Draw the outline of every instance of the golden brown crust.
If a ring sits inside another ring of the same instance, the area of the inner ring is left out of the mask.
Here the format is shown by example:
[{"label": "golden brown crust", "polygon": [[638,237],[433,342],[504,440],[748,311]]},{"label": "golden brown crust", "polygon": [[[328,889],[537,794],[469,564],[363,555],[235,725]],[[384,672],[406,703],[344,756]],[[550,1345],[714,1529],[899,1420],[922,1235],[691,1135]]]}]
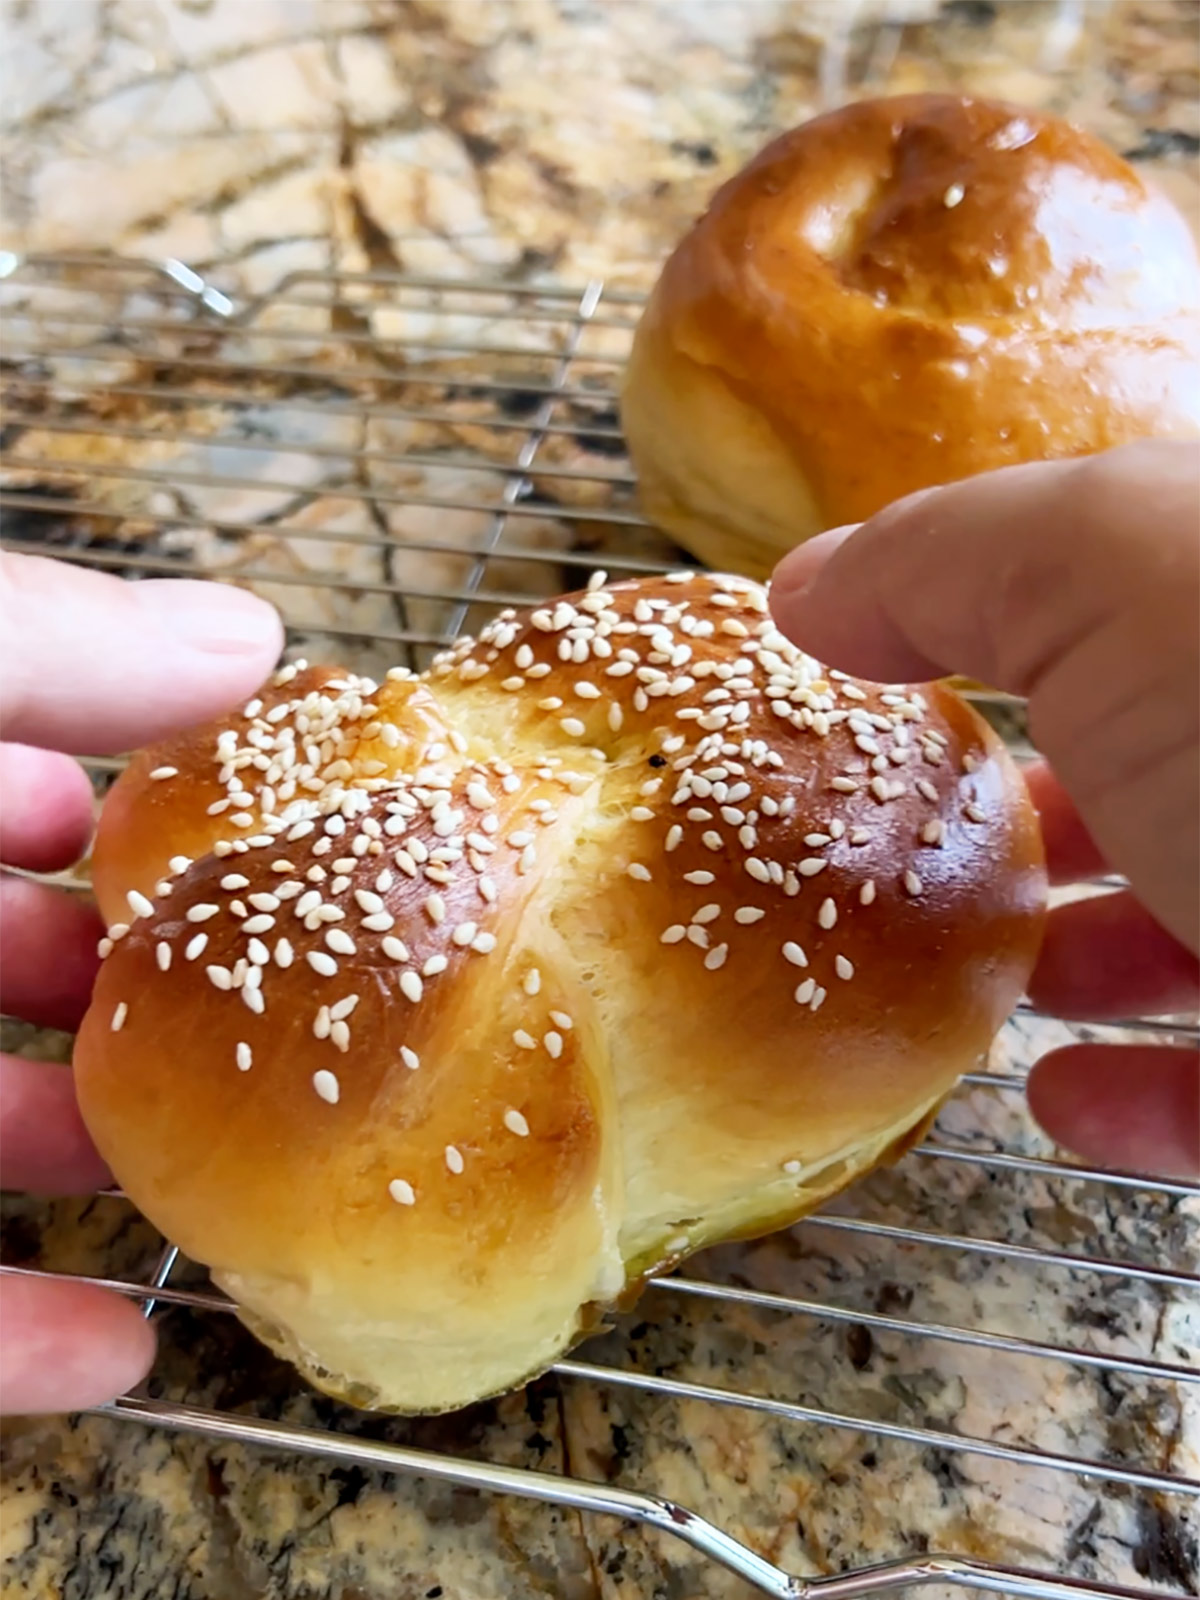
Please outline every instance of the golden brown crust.
[{"label": "golden brown crust", "polygon": [[494,624],[418,681],[398,673],[380,687],[323,670],[288,671],[241,715],[139,756],[106,807],[96,848],[96,889],[115,938],[77,1048],[80,1102],[97,1143],[132,1198],[239,1299],[252,1326],[321,1384],[366,1405],[441,1410],[513,1384],[546,1364],[645,1275],[714,1240],[784,1225],[896,1148],[982,1052],[1022,989],[1039,941],[1044,882],[1037,826],[1020,778],[988,728],[949,691],[887,690],[828,675],[775,633],[757,585],[683,573],[597,589]]},{"label": "golden brown crust", "polygon": [[999,104],[943,94],[864,101],[815,119],[774,142],[724,187],[667,262],[639,327],[623,391],[622,414],[647,513],[708,562],[762,576],[787,548],[822,528],[859,521],[906,493],[1003,465],[1090,453],[1137,438],[1200,431],[1200,265],[1189,229],[1172,206],[1101,142],[1059,119]]}]

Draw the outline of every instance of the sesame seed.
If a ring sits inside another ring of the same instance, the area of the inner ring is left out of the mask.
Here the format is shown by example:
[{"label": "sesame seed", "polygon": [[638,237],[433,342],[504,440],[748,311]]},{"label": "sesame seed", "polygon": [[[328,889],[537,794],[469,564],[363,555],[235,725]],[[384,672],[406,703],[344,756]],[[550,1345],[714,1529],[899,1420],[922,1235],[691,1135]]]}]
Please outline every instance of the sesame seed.
[{"label": "sesame seed", "polygon": [[734,921],[741,925],[751,925],[763,919],[766,914],[764,910],[753,907],[740,907],[734,911]]},{"label": "sesame seed", "polygon": [[159,969],[164,972],[170,970],[172,955],[171,947],[167,941],[161,939],[156,946],[156,962]]},{"label": "sesame seed", "polygon": [[518,1137],[528,1137],[530,1132],[527,1120],[520,1112],[510,1107],[504,1114],[503,1121],[506,1128]]},{"label": "sesame seed", "polygon": [[114,941],[106,935],[98,940],[97,949],[97,954],[101,959],[105,959],[111,954],[114,947]]},{"label": "sesame seed", "polygon": [[794,999],[797,1004],[806,1005],[810,1002],[816,989],[816,980],[812,977],[808,977],[794,990]]},{"label": "sesame seed", "polygon": [[259,892],[247,896],[249,905],[262,912],[272,912],[278,909],[280,904],[279,898],[275,894]]},{"label": "sesame seed", "polygon": [[243,932],[251,935],[266,932],[275,925],[275,917],[269,914],[263,913],[249,918],[242,924]]},{"label": "sesame seed", "polygon": [[660,942],[667,944],[675,944],[680,942],[685,938],[687,930],[683,924],[675,924],[668,927],[660,936]]},{"label": "sesame seed", "polygon": [[563,1050],[563,1039],[560,1033],[552,1030],[546,1033],[543,1038],[543,1045],[549,1055],[555,1059],[561,1057]]},{"label": "sesame seed", "polygon": [[115,1008],[111,1020],[111,1029],[114,1033],[121,1030],[126,1020],[128,1013],[128,1004],[122,1000]]},{"label": "sesame seed", "polygon": [[206,948],[208,943],[208,934],[200,933],[193,936],[184,948],[185,960],[193,961],[199,958]]},{"label": "sesame seed", "polygon": [[384,910],[384,903],[381,897],[372,891],[357,888],[354,892],[354,900],[363,912],[372,915],[380,913]]},{"label": "sesame seed", "polygon": [[790,1176],[798,1175],[802,1169],[802,1163],[798,1160],[793,1158],[782,1162],[782,1171]]},{"label": "sesame seed", "polygon": [[791,964],[801,968],[807,967],[808,963],[806,954],[801,946],[792,941],[788,941],[781,947],[784,958]]},{"label": "sesame seed", "polygon": [[153,781],[163,781],[178,775],[178,768],[171,766],[161,766],[152,770],[149,774],[149,778]]},{"label": "sesame seed", "polygon": [[129,907],[136,918],[152,916],[154,912],[154,906],[152,901],[138,890],[129,890],[126,897]]},{"label": "sesame seed", "polygon": [[522,982],[522,987],[526,995],[531,996],[537,995],[541,986],[540,970],[533,966],[525,975]]},{"label": "sesame seed", "polygon": [[833,899],[827,897],[822,903],[818,913],[818,923],[821,928],[827,930],[832,929],[837,921],[837,908]]},{"label": "sesame seed", "polygon": [[335,927],[327,930],[324,936],[327,947],[336,954],[349,956],[356,953],[357,947],[353,938],[342,929]]},{"label": "sesame seed", "polygon": [[320,1098],[327,1103],[333,1105],[338,1103],[340,1096],[340,1082],[334,1073],[326,1069],[319,1069],[313,1074],[312,1081],[313,1087]]},{"label": "sesame seed", "polygon": [[403,1063],[406,1068],[412,1071],[418,1070],[420,1065],[420,1060],[418,1054],[408,1046],[402,1045],[400,1048],[400,1055]]},{"label": "sesame seed", "polygon": [[963,816],[972,823],[981,824],[987,821],[986,813],[976,803],[970,802],[963,806]]},{"label": "sesame seed", "polygon": [[721,908],[719,904],[711,903],[703,906],[693,914],[691,920],[693,924],[705,925],[719,918]]},{"label": "sesame seed", "polygon": [[766,864],[756,857],[750,857],[744,863],[744,870],[753,878],[760,882],[765,883],[770,882],[770,873]]},{"label": "sesame seed", "polygon": [[335,1021],[342,1020],[351,1015],[359,1002],[359,997],[356,993],[345,997],[330,1007],[330,1017]]},{"label": "sesame seed", "polygon": [[265,1001],[259,988],[245,984],[240,992],[243,1003],[255,1014],[260,1015],[265,1011]]},{"label": "sesame seed", "polygon": [[914,897],[921,894],[923,887],[922,879],[914,870],[908,869],[905,873],[903,879],[904,888],[909,895]]},{"label": "sesame seed", "polygon": [[685,936],[688,941],[702,949],[707,949],[709,945],[709,936],[704,926],[696,924],[690,924],[685,930]]},{"label": "sesame seed", "polygon": [[236,1044],[235,1057],[238,1070],[244,1072],[249,1071],[252,1065],[252,1053],[250,1045],[244,1041]]},{"label": "sesame seed", "polygon": [[684,880],[689,883],[702,886],[712,884],[715,880],[715,875],[709,871],[695,871],[684,874]]},{"label": "sesame seed", "polygon": [[665,845],[665,850],[669,853],[674,851],[682,840],[683,830],[680,825],[676,824],[670,827],[666,836]]},{"label": "sesame seed", "polygon": [[420,976],[410,970],[407,970],[401,974],[399,986],[402,993],[414,1004],[420,1001],[423,993],[423,984]]},{"label": "sesame seed", "polygon": [[393,936],[389,936],[382,939],[380,947],[384,955],[394,962],[406,962],[409,958],[409,951],[403,941]]},{"label": "sesame seed", "polygon": [[404,1179],[397,1178],[391,1180],[388,1185],[388,1192],[392,1200],[400,1205],[411,1206],[415,1204],[416,1195],[412,1185]]},{"label": "sesame seed", "polygon": [[170,870],[173,874],[178,876],[187,871],[192,863],[191,858],[183,855],[174,855],[169,860],[168,865]]},{"label": "sesame seed", "polygon": [[232,892],[238,891],[247,888],[250,880],[241,874],[227,874],[221,878],[220,883],[221,889]]},{"label": "sesame seed", "polygon": [[465,1163],[461,1152],[453,1145],[447,1145],[444,1152],[445,1162],[448,1169],[452,1174],[458,1175],[463,1172]]},{"label": "sesame seed", "polygon": [[322,1005],[319,1009],[312,1025],[313,1036],[320,1040],[324,1040],[329,1037],[332,1024],[329,1007]]},{"label": "sesame seed", "polygon": [[648,821],[653,820],[655,814],[653,810],[647,807],[641,806],[634,806],[631,811],[631,819],[637,821]]},{"label": "sesame seed", "polygon": [[915,788],[923,797],[933,803],[938,801],[939,795],[935,786],[925,778],[916,779]]},{"label": "sesame seed", "polygon": [[424,909],[431,922],[438,926],[444,921],[446,913],[446,906],[444,898],[440,894],[432,893],[424,901]]},{"label": "sesame seed", "polygon": [[861,904],[865,906],[869,905],[875,900],[876,894],[876,886],[874,880],[868,879],[862,885],[859,892],[859,899]]},{"label": "sesame seed", "polygon": [[195,923],[206,921],[218,914],[220,907],[211,903],[200,902],[189,908],[185,914],[186,920]]},{"label": "sesame seed", "polygon": [[943,844],[944,834],[944,825],[941,819],[935,818],[926,822],[922,828],[920,836],[922,841],[927,844],[937,846]]},{"label": "sesame seed", "polygon": [[586,730],[584,723],[577,718],[570,717],[560,719],[560,726],[570,737],[582,737]]},{"label": "sesame seed", "polygon": [[306,959],[311,968],[321,976],[334,976],[338,970],[338,965],[332,956],[322,951],[308,951],[306,955]]},{"label": "sesame seed", "polygon": [[222,991],[229,991],[233,988],[231,972],[227,968],[217,965],[209,965],[205,970],[208,977],[213,986]]},{"label": "sesame seed", "polygon": [[949,186],[944,193],[943,200],[945,206],[949,209],[956,208],[964,198],[965,190],[961,184],[956,183]]},{"label": "sesame seed", "polygon": [[250,960],[260,967],[266,965],[270,959],[270,954],[265,944],[257,938],[253,938],[248,941],[247,952]]},{"label": "sesame seed", "polygon": [[626,869],[628,876],[640,881],[651,881],[652,875],[649,869],[644,865],[637,862],[632,862]]},{"label": "sesame seed", "polygon": [[729,948],[727,943],[723,943],[708,951],[704,959],[704,967],[709,970],[717,970],[725,964]]},{"label": "sesame seed", "polygon": [[331,1021],[330,1030],[330,1040],[339,1051],[345,1053],[349,1050],[350,1036],[349,1025],[343,1020]]},{"label": "sesame seed", "polygon": [[798,863],[797,870],[802,877],[811,877],[817,875],[827,867],[828,863],[825,858],[809,857]]},{"label": "sesame seed", "polygon": [[451,936],[453,944],[458,947],[464,948],[470,945],[476,936],[477,932],[477,924],[467,921],[455,927]]},{"label": "sesame seed", "polygon": [[854,977],[854,967],[851,961],[843,955],[838,954],[835,959],[835,969],[838,977],[847,981]]},{"label": "sesame seed", "polygon": [[818,986],[816,989],[811,1001],[811,1010],[815,1013],[823,1003],[827,993],[825,988]]}]

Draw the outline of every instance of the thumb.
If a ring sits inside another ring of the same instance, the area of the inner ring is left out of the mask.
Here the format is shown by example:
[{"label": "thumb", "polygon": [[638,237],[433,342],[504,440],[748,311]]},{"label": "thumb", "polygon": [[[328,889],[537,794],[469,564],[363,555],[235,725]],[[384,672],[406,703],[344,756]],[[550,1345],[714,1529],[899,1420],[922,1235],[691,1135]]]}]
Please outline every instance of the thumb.
[{"label": "thumb", "polygon": [[1130,877],[1142,901],[1179,939],[1196,949],[1200,860],[1195,819],[1200,801],[1200,454],[1195,443],[1145,442],[1084,460],[1017,466],[905,499],[858,528],[826,534],[791,553],[778,567],[770,600],[780,629],[829,664],[881,681],[925,679],[957,672],[1029,698],[1031,729],[1107,860]]},{"label": "thumb", "polygon": [[250,593],[229,586],[178,579],[123,581],[116,576],[38,557],[6,553],[0,559],[0,636],[4,640],[0,693],[0,722],[5,740],[48,748],[98,754],[129,749],[221,713],[256,690],[275,664],[283,642],[282,625],[272,608]]},{"label": "thumb", "polygon": [[[1146,609],[1173,608],[1186,636],[1195,637],[1200,505],[1200,447],[1189,442],[1144,442],[1096,457],[1010,468],[911,495],[858,527],[836,529],[797,548],[781,561],[772,580],[772,610],[779,627],[817,656],[876,681],[913,681],[960,673],[1020,695],[1034,696],[1042,680],[1065,661],[1090,633],[1134,612],[1144,625]],[[1165,633],[1165,626],[1137,639],[1143,649]]]}]

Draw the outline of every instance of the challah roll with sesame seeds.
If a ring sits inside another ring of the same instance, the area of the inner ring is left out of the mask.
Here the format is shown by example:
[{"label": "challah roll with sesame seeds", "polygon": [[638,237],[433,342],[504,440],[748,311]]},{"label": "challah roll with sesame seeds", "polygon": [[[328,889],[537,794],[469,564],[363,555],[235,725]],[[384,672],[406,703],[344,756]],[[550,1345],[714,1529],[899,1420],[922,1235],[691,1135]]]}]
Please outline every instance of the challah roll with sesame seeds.
[{"label": "challah roll with sesame seeds", "polygon": [[1020,776],[989,727],[949,689],[883,688],[824,671],[774,630],[760,586],[737,579],[685,573],[594,587],[523,615],[507,612],[418,677],[399,669],[379,685],[327,669],[288,666],[239,714],[138,755],[106,801],[93,857],[96,894],[109,927],[99,979],[75,1052],[80,1105],[97,1145],[130,1198],[232,1295],[245,1322],[320,1388],[366,1408],[433,1413],[506,1390],[543,1369],[656,1274],[710,1243],[779,1229],[916,1139],[960,1074],[978,1061],[1027,982],[1039,941],[1046,887],[1038,828]]},{"label": "challah roll with sesame seeds", "polygon": [[637,330],[621,398],[622,419],[647,515],[708,564],[763,577],[789,548],[825,528],[859,522],[908,493],[1011,464],[1091,454],[1138,438],[1200,433],[1200,262],[1189,226],[1171,204],[1100,140],[1054,117],[993,102],[940,93],[861,101],[818,117],[775,140],[721,189],[666,263]]}]

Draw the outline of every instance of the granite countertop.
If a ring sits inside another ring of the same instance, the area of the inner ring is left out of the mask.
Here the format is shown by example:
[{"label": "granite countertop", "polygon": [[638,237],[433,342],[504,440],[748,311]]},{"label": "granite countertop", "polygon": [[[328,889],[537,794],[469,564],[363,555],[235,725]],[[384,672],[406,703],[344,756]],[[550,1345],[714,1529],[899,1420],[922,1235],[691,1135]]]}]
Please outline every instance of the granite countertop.
[{"label": "granite countertop", "polygon": [[[179,258],[243,304],[297,273],[407,272],[641,288],[713,187],[775,132],[850,95],[955,86],[1070,113],[1141,163],[1200,226],[1200,46],[1190,0],[624,0],[49,0],[18,0],[7,9],[0,163],[0,248],[20,253],[82,251]],[[185,365],[121,345],[120,295],[88,278],[111,333],[92,375],[58,358],[35,372],[11,356],[20,321],[6,329],[4,388],[25,419],[6,440],[4,484],[46,498],[108,461],[167,474],[167,485],[96,478],[103,517],[6,516],[8,537],[88,542],[130,561],[190,561],[239,577],[249,549],[258,587],[285,605],[298,647],[338,635],[344,659],[370,672],[440,636],[454,612],[435,597],[398,605],[393,588],[451,588],[462,565],[433,547],[484,538],[487,519],[404,504],[431,482],[440,500],[479,494],[480,462],[509,466],[514,439],[489,429],[468,379],[501,369],[457,361],[397,375],[353,336],[453,338],[462,317],[385,291],[275,321],[269,312],[218,347],[187,332],[170,350],[260,361],[302,348],[324,386],[289,379],[308,407],[281,420],[279,378],[230,400],[230,368],[201,383]],[[408,1422],[356,1414],[310,1392],[230,1318],[179,1307],[160,1313],[161,1352],[150,1395],[667,1494],[797,1574],[840,1572],[893,1556],[940,1550],[1120,1584],[1200,1592],[1195,1518],[1185,1497],[974,1454],[551,1375],[519,1394],[448,1419]],[[563,1510],[92,1418],[13,1421],[0,1432],[2,1593],[32,1600],[527,1600],[750,1600],[747,1586],[659,1536]],[[850,1320],[824,1320],[658,1289],[581,1359],[790,1401],[816,1409],[1185,1475],[1200,1476],[1200,1408],[1184,1383],[870,1327],[852,1315],[879,1314],[1184,1365],[1200,1346],[1195,1295],[1133,1272],[1120,1276],[814,1225],[701,1257],[688,1275],[845,1308]],[[1200,1207],[1195,1200],[916,1154],[860,1184],[831,1209],[891,1226],[1198,1272]],[[518,555],[501,545],[470,623],[504,590],[564,587],[587,563],[670,557],[667,542],[616,517],[569,527],[573,510],[633,506],[611,412],[611,361],[636,310],[618,303],[575,362],[568,420],[581,434],[545,440],[531,487],[552,509],[520,523]],[[162,1246],[119,1198],[58,1203],[8,1196],[2,1205],[5,1262],[144,1277]],[[1013,1091],[975,1084],[946,1107],[935,1137],[969,1150],[1051,1156]],[[1025,1018],[1007,1027],[988,1070],[1019,1073],[1065,1030]],[[514,415],[557,345],[530,335],[528,353],[504,357]],[[173,384],[183,397],[169,414],[151,398],[114,408],[100,390],[112,381]],[[48,423],[117,417],[126,433],[100,445]],[[70,1041],[8,1025],[9,1044],[64,1059]],[[253,430],[254,466],[219,442],[235,427]],[[345,455],[363,450],[355,497],[346,493]],[[442,421],[388,420],[399,401]],[[28,311],[32,267],[7,285]],[[367,363],[363,389],[343,376],[350,356]],[[204,1274],[185,1266],[171,1282],[204,1285]],[[343,588],[317,583],[336,563]],[[314,528],[345,542],[304,543]]]}]

